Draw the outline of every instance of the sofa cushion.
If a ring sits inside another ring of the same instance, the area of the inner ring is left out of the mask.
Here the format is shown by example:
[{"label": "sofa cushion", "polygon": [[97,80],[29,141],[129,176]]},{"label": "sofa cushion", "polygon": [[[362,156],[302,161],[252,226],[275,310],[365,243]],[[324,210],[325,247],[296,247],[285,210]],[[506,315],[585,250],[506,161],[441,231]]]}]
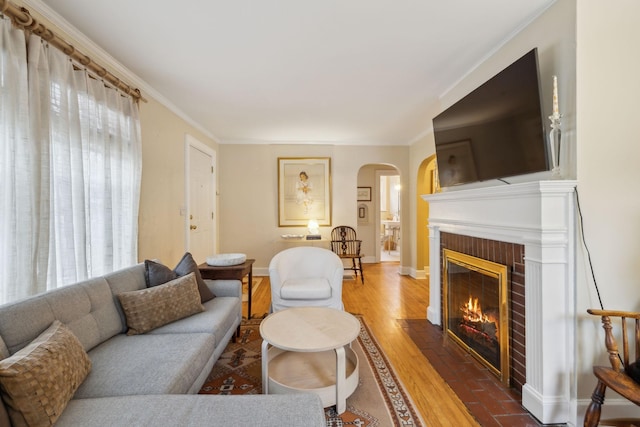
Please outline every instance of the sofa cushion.
[{"label": "sofa cushion", "polygon": [[298,278],[285,280],[280,289],[280,294],[283,299],[300,300],[326,299],[331,297],[331,286],[328,280],[324,278]]},{"label": "sofa cushion", "polygon": [[70,286],[61,287],[26,299],[5,304],[0,311],[0,332],[9,354],[13,354],[27,345],[37,337],[57,319],[67,326],[80,341],[86,351],[115,335],[122,332],[125,325],[118,312],[115,299],[110,287],[104,278],[98,277],[80,282]]},{"label": "sofa cushion", "polygon": [[202,278],[197,264],[190,253],[186,252],[178,263],[176,267],[172,270],[168,267],[162,264],[149,260],[145,260],[145,276],[147,287],[154,287],[165,283],[178,277],[184,276],[190,273],[194,273],[198,285],[198,289],[201,297],[201,302],[209,301],[215,297]]},{"label": "sofa cushion", "polygon": [[153,334],[182,333],[209,333],[216,336],[216,346],[221,338],[241,320],[241,300],[238,298],[224,297],[218,297],[203,304],[205,308],[203,312],[187,317],[157,328],[149,333]]},{"label": "sofa cushion", "polygon": [[7,359],[0,361],[0,381],[3,399],[7,404],[13,426],[32,425],[51,425],[56,421],[72,397],[91,369],[91,362],[81,343],[66,326],[57,320],[31,343]]},{"label": "sofa cushion", "polygon": [[164,334],[152,335],[148,334],[129,336],[122,334],[114,337],[88,352],[93,364],[92,371],[76,392],[73,400],[96,397],[154,394],[183,394],[191,391],[194,384],[208,365],[216,347],[215,336],[205,333],[194,333],[192,334]]},{"label": "sofa cushion", "polygon": [[200,301],[200,296],[194,274],[190,273],[162,285],[136,291],[126,292],[117,295],[124,311],[128,327],[127,335],[142,334],[158,327],[205,310]]}]

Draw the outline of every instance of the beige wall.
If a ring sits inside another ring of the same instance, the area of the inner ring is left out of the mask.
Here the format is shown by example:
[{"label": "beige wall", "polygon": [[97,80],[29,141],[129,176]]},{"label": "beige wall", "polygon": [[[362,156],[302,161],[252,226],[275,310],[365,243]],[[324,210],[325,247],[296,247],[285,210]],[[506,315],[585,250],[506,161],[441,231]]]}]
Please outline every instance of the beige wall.
[{"label": "beige wall", "polygon": [[[256,259],[255,270],[259,274],[266,274],[268,264],[273,255],[288,246],[280,240],[280,234],[307,234],[306,228],[288,227],[278,227],[277,186],[277,157],[330,157],[332,181],[332,225],[350,225],[357,228],[357,211],[356,190],[358,183],[358,172],[363,165],[381,163],[394,165],[400,172],[403,187],[408,187],[409,147],[393,147],[310,145],[219,145],[219,185],[220,193],[218,201],[220,208],[220,252],[240,252]],[[403,247],[402,265],[409,264],[409,244]],[[321,227],[322,236],[329,236],[331,227]],[[402,200],[404,210],[408,208],[408,204]]]},{"label": "beige wall", "polygon": [[140,118],[142,130],[142,149],[143,163],[139,221],[138,252],[139,260],[150,259],[158,259],[171,266],[178,262],[185,251],[185,217],[180,213],[185,207],[185,139],[187,134],[216,150],[217,146],[215,141],[203,134],[153,98],[146,103],[140,103]]},{"label": "beige wall", "polygon": [[[636,268],[640,263],[640,199],[637,186],[640,181],[640,142],[640,110],[638,102],[640,98],[640,57],[637,53],[637,43],[640,38],[640,2],[633,0],[619,0],[604,2],[578,0],[577,5],[577,131],[578,135],[577,148],[578,191],[582,209],[585,240],[591,253],[595,278],[605,308],[640,311],[640,294]],[[577,302],[579,333],[576,343],[576,353],[581,355],[577,375],[579,396],[585,399],[596,384],[590,371],[593,363],[608,365],[603,349],[603,332],[598,320],[586,319],[586,308],[600,308],[583,245],[580,239],[578,275],[579,276]],[[610,417],[615,407],[615,395],[609,390],[602,414]],[[640,410],[634,407],[634,416],[640,416]]]}]

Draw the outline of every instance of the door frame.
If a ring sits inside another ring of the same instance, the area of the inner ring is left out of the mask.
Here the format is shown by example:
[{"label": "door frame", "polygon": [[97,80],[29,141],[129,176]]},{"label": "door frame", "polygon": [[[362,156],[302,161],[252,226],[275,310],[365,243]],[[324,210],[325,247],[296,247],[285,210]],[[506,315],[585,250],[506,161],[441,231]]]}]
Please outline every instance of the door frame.
[{"label": "door frame", "polygon": [[217,224],[218,220],[217,215],[217,154],[215,149],[201,142],[190,134],[186,133],[184,146],[186,151],[184,155],[185,161],[184,177],[185,187],[184,231],[185,241],[185,251],[189,252],[191,243],[190,234],[190,190],[191,186],[189,170],[191,166],[190,149],[193,148],[203,152],[211,157],[211,165],[213,172],[211,175],[212,201],[212,209],[214,216],[211,230],[214,254],[218,253]]},{"label": "door frame", "polygon": [[[394,169],[375,169],[375,175],[376,185],[375,183],[376,194],[375,198],[376,202],[374,206],[375,210],[375,214],[374,217],[376,229],[375,248],[375,257],[377,263],[381,262],[381,251],[382,247],[379,236],[381,228],[381,216],[380,212],[381,208],[380,191],[380,176],[399,176],[401,182],[402,178],[399,168],[394,165],[387,165]],[[401,214],[400,221],[401,227],[400,229],[402,234],[404,221]],[[402,260],[402,251],[399,246],[398,251],[400,255],[400,259]]]}]

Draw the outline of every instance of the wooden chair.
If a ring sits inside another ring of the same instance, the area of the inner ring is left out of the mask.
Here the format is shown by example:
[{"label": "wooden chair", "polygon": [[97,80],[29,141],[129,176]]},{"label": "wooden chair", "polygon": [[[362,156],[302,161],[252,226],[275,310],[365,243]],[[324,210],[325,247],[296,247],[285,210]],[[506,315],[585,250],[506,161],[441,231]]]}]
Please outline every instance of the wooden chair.
[{"label": "wooden chair", "polygon": [[338,226],[333,229],[331,233],[331,250],[335,253],[342,259],[351,259],[352,267],[345,268],[348,269],[353,270],[357,280],[358,272],[360,272],[361,280],[364,285],[364,278],[361,259],[363,255],[361,253],[361,245],[362,241],[357,239],[357,237],[355,229],[349,226]]},{"label": "wooden chair", "polygon": [[[640,313],[634,312],[590,309],[586,312],[596,316],[600,315],[605,333],[605,344],[609,357],[611,368],[603,366],[593,366],[593,373],[599,379],[592,395],[592,401],[585,414],[584,427],[594,427],[600,424],[601,407],[604,402],[606,388],[608,387],[635,404],[640,406],[640,384],[632,379],[625,371],[625,367],[640,357]],[[635,426],[640,425],[640,419],[617,419],[603,422],[599,425],[618,426]],[[619,353],[618,345],[613,334],[612,318],[619,319],[622,333],[622,354]],[[631,333],[631,344],[633,348],[633,356],[631,352],[628,337]]]}]

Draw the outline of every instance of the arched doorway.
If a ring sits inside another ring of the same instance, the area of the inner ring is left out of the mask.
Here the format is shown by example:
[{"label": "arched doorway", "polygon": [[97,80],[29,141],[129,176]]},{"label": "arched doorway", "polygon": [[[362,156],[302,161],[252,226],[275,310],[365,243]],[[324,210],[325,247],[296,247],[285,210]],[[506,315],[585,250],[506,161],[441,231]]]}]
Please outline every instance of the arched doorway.
[{"label": "arched doorway", "polygon": [[[381,176],[400,176],[400,171],[394,165],[386,164],[366,164],[359,169],[357,181],[358,189],[364,189],[363,194],[370,194],[370,197],[365,197],[357,200],[358,214],[358,222],[357,233],[362,242],[363,262],[368,263],[381,262],[381,251],[384,247],[383,238],[383,219],[387,219],[386,213],[381,212],[381,206],[387,209],[390,205],[396,215],[400,217],[398,222],[402,222],[402,214],[398,215],[399,205],[408,206],[398,193],[402,189],[397,187],[399,180],[390,185],[395,194],[388,194],[390,189],[386,188],[385,200],[381,201]],[[402,253],[400,244],[396,249],[397,261],[401,261]],[[390,200],[395,197],[394,202]],[[401,235],[398,231],[397,236]],[[393,219],[393,213],[390,218]]]},{"label": "arched doorway", "polygon": [[416,187],[417,191],[417,213],[416,218],[417,222],[416,233],[416,278],[426,278],[429,274],[429,232],[428,228],[429,206],[427,202],[423,200],[421,196],[427,194],[431,194],[437,191],[437,173],[436,156],[434,154],[423,161],[420,165],[418,170]]},{"label": "arched doorway", "polygon": [[402,213],[407,214],[401,211],[401,191],[400,176],[396,170],[377,171],[378,179],[379,214],[380,246],[379,250],[380,262],[399,262],[401,250],[400,246],[400,236],[402,217]]}]

